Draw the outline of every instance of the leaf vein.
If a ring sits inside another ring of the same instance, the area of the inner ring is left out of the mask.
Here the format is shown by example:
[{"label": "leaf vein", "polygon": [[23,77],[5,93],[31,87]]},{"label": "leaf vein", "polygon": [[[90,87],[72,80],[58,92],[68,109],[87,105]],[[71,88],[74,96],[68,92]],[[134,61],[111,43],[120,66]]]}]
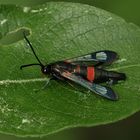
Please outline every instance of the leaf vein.
[{"label": "leaf vein", "polygon": [[6,80],[2,80],[0,81],[0,85],[4,85],[13,84],[19,84],[26,83],[37,82],[41,82],[49,80],[48,78],[36,78],[34,79],[24,79],[20,80],[22,79],[18,80],[12,80],[8,79]]}]

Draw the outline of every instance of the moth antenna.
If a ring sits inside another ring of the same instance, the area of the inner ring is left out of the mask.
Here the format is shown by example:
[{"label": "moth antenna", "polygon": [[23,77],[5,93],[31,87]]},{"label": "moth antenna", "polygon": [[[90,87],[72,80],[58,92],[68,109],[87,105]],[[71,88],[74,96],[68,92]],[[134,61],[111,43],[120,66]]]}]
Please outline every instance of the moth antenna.
[{"label": "moth antenna", "polygon": [[34,63],[32,64],[28,64],[20,66],[21,71],[22,69],[23,68],[31,66],[38,65],[40,66],[40,64]]},{"label": "moth antenna", "polygon": [[34,55],[38,61],[41,67],[45,67],[44,66],[39,59],[36,54],[33,48],[33,47],[30,42],[26,36],[24,32],[23,31],[24,38],[28,44],[32,51]]}]

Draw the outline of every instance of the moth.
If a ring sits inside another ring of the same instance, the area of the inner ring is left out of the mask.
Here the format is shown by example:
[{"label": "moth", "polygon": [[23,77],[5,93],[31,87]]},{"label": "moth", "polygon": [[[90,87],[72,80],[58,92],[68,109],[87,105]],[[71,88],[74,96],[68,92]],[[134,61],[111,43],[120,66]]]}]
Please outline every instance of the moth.
[{"label": "moth", "polygon": [[[27,37],[24,34],[24,37],[31,49],[38,62],[39,63],[35,63],[23,65],[19,68],[21,69],[26,67],[33,66],[37,65],[41,67],[41,70],[43,74],[51,76],[54,79],[60,80],[65,82],[66,81],[70,81],[79,85],[93,92],[94,93],[99,95],[105,98],[113,101],[118,100],[118,96],[114,90],[110,87],[110,85],[117,84],[119,80],[123,80],[127,79],[125,73],[122,73],[114,71],[109,71],[105,69],[107,65],[108,66],[111,65],[114,61],[118,59],[118,55],[116,52],[109,50],[102,50],[84,55],[77,57],[69,59],[67,59],[63,61],[58,61],[45,65],[40,61],[33,48],[33,47]],[[106,83],[103,86],[102,83]]]}]

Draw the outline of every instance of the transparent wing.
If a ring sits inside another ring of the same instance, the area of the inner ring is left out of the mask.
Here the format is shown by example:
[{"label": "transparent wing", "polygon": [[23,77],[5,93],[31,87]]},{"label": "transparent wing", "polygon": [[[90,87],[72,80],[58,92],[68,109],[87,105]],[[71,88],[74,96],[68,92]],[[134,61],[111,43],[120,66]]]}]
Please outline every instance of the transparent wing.
[{"label": "transparent wing", "polygon": [[92,91],[97,94],[108,99],[113,100],[118,100],[118,96],[117,95],[111,88],[107,87],[92,83],[84,79],[80,76],[78,76],[74,74],[67,72],[62,72],[61,75],[67,79],[68,79],[88,89],[91,91]]},{"label": "transparent wing", "polygon": [[66,62],[74,63],[76,64],[80,64],[84,63],[84,64],[88,63],[89,64],[97,65],[100,64],[98,65],[106,64],[104,65],[109,65],[113,62],[118,58],[118,56],[116,52],[107,50],[102,50],[104,51],[99,51],[91,53],[78,57],[77,57],[70,59],[66,60]]}]

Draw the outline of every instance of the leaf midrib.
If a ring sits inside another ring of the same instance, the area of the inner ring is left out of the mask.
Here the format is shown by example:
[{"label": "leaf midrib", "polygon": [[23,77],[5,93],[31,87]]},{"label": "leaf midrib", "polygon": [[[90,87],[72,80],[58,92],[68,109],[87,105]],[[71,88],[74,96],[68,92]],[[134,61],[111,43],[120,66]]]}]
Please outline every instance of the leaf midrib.
[{"label": "leaf midrib", "polygon": [[[48,78],[34,78],[32,79],[27,79],[13,80],[8,79],[6,80],[1,80],[0,83],[0,87],[2,85],[15,84],[29,83],[34,82],[43,82],[49,80]],[[118,70],[123,69],[136,67],[140,67],[140,64],[135,64],[131,65],[123,66],[119,67],[110,69],[111,70]]]},{"label": "leaf midrib", "polygon": [[49,79],[47,78],[36,78],[32,79],[28,79],[14,80],[6,79],[8,80],[2,80],[0,81],[0,85],[14,84],[20,84],[24,83],[37,82],[41,82],[46,81]]},{"label": "leaf midrib", "polygon": [[115,68],[114,68],[108,70],[115,70],[116,71],[117,70],[130,68],[136,67],[140,67],[140,64],[134,64],[130,65],[127,65]]}]

